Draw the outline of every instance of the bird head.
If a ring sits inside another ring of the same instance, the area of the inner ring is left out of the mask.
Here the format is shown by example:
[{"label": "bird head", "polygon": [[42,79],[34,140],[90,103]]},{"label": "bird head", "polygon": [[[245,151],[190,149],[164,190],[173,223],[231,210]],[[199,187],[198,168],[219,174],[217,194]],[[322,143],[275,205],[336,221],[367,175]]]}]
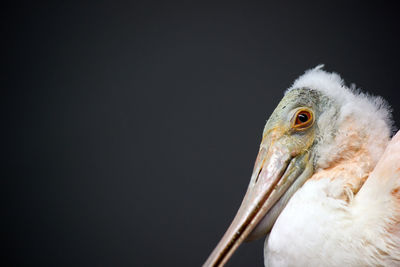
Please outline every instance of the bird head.
[{"label": "bird head", "polygon": [[292,196],[317,170],[329,168],[341,161],[346,160],[359,151],[364,149],[369,158],[366,168],[372,168],[382,153],[389,139],[391,130],[390,113],[382,98],[368,96],[345,86],[343,81],[337,74],[325,72],[322,65],[308,71],[298,79],[294,83],[287,91],[265,125],[259,150],[248,188],[241,205],[235,217],[227,231],[204,265],[205,266],[223,266],[233,253],[242,242],[259,238],[267,234],[272,228],[277,218]]}]

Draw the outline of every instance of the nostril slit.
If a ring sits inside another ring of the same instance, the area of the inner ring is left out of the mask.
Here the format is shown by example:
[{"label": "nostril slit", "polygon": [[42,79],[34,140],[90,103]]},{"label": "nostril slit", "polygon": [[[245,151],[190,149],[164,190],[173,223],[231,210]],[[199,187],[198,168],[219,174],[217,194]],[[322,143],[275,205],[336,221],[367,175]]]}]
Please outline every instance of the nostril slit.
[{"label": "nostril slit", "polygon": [[262,168],[261,167],[258,173],[256,178],[255,183],[257,183],[259,177],[261,172],[262,172]]}]

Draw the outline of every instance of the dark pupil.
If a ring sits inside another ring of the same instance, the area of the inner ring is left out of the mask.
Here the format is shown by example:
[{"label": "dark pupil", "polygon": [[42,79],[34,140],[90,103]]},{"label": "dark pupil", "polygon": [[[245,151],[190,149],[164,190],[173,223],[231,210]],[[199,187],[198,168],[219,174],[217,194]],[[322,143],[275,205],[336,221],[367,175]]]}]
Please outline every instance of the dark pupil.
[{"label": "dark pupil", "polygon": [[305,114],[299,114],[298,117],[299,120],[303,123],[308,121],[308,116]]}]

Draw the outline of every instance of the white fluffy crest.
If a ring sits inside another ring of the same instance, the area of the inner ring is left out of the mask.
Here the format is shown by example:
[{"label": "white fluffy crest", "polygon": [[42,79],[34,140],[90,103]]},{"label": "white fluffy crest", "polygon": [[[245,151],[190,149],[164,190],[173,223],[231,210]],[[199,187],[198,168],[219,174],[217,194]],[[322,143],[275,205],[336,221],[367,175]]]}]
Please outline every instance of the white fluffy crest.
[{"label": "white fluffy crest", "polygon": [[[353,139],[353,142],[358,141],[364,143],[364,147],[368,148],[375,164],[382,154],[392,132],[392,125],[390,109],[384,98],[376,97],[363,93],[354,86],[351,88],[347,87],[342,79],[338,74],[326,72],[322,69],[324,65],[320,65],[307,71],[303,75],[299,77],[288,91],[298,88],[307,88],[319,91],[334,101],[339,108],[339,114],[334,115],[337,109],[325,110],[317,122],[321,133],[319,151],[320,160],[318,162],[319,167],[327,167],[332,160],[336,160],[331,156],[334,155],[346,156],[341,153],[347,149],[349,144],[339,143],[343,140],[348,140],[348,134],[363,135],[362,138]],[[334,138],[332,135],[334,127],[338,130]],[[336,121],[331,120],[336,117]]]}]

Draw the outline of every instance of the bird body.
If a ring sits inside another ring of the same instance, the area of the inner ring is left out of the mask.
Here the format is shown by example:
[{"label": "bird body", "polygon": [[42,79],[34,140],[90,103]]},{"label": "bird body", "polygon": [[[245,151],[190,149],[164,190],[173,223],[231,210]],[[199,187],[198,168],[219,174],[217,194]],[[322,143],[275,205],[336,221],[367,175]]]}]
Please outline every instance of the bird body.
[{"label": "bird body", "polygon": [[349,187],[348,180],[337,177],[333,178],[335,173],[330,177],[328,172],[323,172],[323,177],[317,173],[317,178],[312,177],[295,193],[281,213],[265,243],[264,254],[265,266],[400,266],[400,170],[400,133],[389,145],[384,155],[366,181],[356,193]]},{"label": "bird body", "polygon": [[353,88],[347,88],[338,74],[322,71],[322,65],[308,71],[294,82],[267,122],[250,183],[242,204],[230,227],[204,266],[223,266],[241,242],[258,238],[267,235],[264,250],[264,266],[400,266],[400,131],[391,141],[392,125],[389,108],[383,98],[366,95]]}]

